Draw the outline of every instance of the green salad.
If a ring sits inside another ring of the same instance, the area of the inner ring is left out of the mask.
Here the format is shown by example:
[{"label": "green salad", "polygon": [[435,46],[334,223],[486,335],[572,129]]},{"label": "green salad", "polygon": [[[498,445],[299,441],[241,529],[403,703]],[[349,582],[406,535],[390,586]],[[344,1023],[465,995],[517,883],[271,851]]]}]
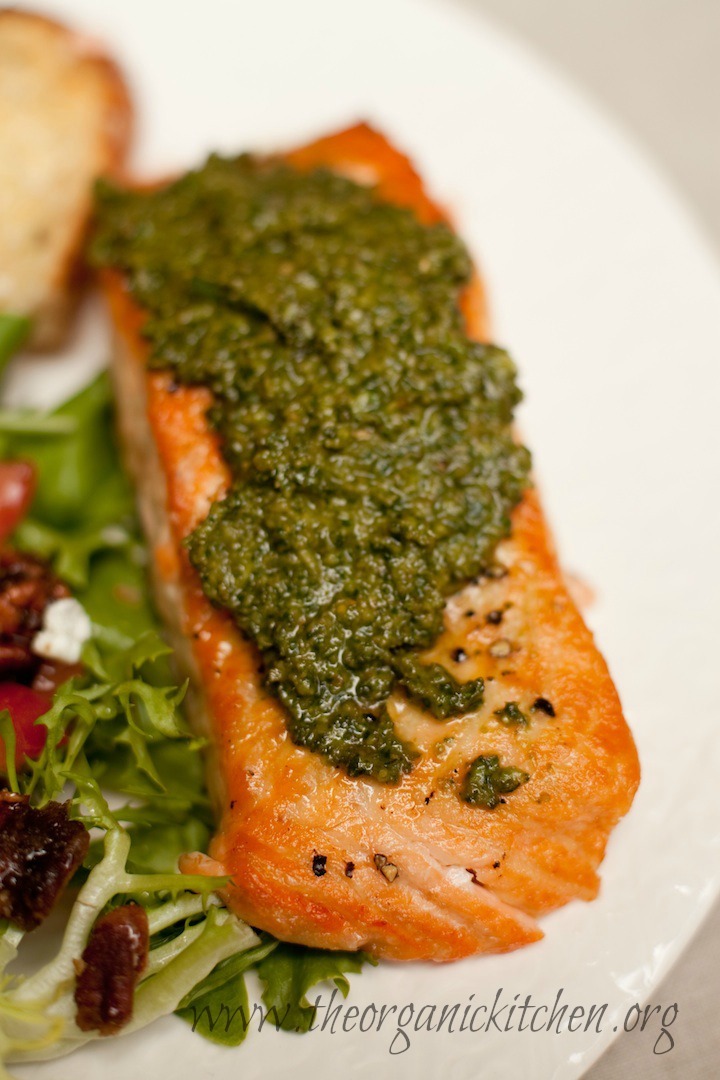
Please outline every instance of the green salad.
[{"label": "green salad", "polygon": [[[0,829],[0,898],[22,868],[23,852],[11,849],[12,837],[33,838],[33,829],[51,827],[83,849],[61,906],[66,913],[62,940],[41,968],[26,976],[22,972],[23,942],[34,920],[0,917],[0,1076],[8,1076],[3,1064],[61,1056],[106,1033],[134,1031],[173,1011],[201,1035],[228,1046],[240,1043],[247,1033],[249,1005],[243,974],[252,967],[259,973],[264,1007],[277,1028],[307,1031],[315,1013],[306,996],[313,984],[331,979],[344,995],[350,989],[345,973],[359,971],[366,958],[361,954],[321,951],[283,944],[243,923],[225,907],[217,892],[229,879],[179,874],[178,857],[187,851],[206,850],[212,828],[212,814],[203,779],[203,743],[190,732],[181,710],[185,688],[177,684],[146,586],[146,556],[135,515],[133,495],[121,467],[112,433],[111,394],[104,374],[51,414],[0,411],[0,459],[30,463],[37,481],[32,504],[4,547],[42,562],[87,613],[92,628],[73,673],[47,696],[47,707],[32,726],[35,752],[21,751],[29,743],[10,707],[0,710],[0,762],[6,774],[0,809],[10,826]],[[119,931],[134,922],[142,927],[148,943],[129,1006],[119,1023],[110,1006],[102,1024],[83,1017],[82,985],[96,988]]]}]

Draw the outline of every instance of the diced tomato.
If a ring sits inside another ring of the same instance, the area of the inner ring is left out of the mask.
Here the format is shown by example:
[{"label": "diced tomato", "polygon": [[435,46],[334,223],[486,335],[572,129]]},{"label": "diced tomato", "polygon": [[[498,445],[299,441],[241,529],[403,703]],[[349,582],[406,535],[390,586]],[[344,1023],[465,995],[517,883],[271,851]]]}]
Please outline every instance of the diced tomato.
[{"label": "diced tomato", "polygon": [[0,543],[4,543],[26,515],[35,493],[36,481],[36,471],[30,463],[22,461],[0,461]]},{"label": "diced tomato", "polygon": [[[43,725],[34,722],[47,712],[51,704],[49,698],[24,685],[13,682],[1,682],[0,687],[0,711],[7,709],[10,715],[15,732],[16,744],[16,767],[20,768],[26,758],[37,758],[44,748],[48,729]],[[0,772],[4,772],[6,765],[6,753],[4,743],[0,739]]]}]

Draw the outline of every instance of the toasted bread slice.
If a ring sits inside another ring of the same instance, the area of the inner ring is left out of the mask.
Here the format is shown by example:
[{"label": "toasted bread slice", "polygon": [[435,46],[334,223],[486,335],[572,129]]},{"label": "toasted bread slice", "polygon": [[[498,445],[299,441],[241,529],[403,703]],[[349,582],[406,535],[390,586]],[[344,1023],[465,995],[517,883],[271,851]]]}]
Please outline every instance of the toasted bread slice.
[{"label": "toasted bread slice", "polygon": [[[535,490],[528,490],[512,516],[512,532],[496,554],[506,573],[469,584],[447,603],[444,631],[432,651],[432,660],[459,663],[462,679],[484,676],[488,693],[481,710],[440,723],[397,693],[387,704],[399,732],[422,751],[418,765],[394,787],[350,777],[289,739],[282,705],[264,689],[258,652],[225,612],[209,604],[182,542],[227,489],[229,475],[219,442],[205,415],[212,399],[207,388],[176,385],[168,372],[146,370],[148,346],[141,333],[144,316],[117,273],[106,271],[103,278],[118,341],[114,365],[121,432],[138,489],[141,514],[153,550],[159,602],[181,661],[191,679],[190,710],[215,747],[208,777],[217,802],[219,821],[210,856],[186,856],[183,869],[232,875],[227,901],[243,919],[286,940],[324,948],[365,949],[379,957],[447,961],[472,954],[512,950],[542,937],[537,917],[574,899],[592,900],[599,888],[598,870],[610,832],[631,804],[640,777],[636,751],[608,670],[565,586]],[[362,125],[315,142],[286,158],[299,169],[323,165],[375,184],[382,199],[408,206],[425,222],[441,218],[407,159],[374,130]],[[531,779],[493,810],[475,808],[457,798],[457,778],[477,754],[494,754],[527,770]],[[470,334],[482,338],[487,333],[481,291],[477,279],[461,299]],[[501,724],[495,711],[511,699],[533,714],[528,726]],[[316,856],[322,855],[322,874],[315,869]]]},{"label": "toasted bread slice", "polygon": [[0,11],[0,312],[29,316],[33,324],[31,345],[48,349],[60,343],[72,311],[78,262],[91,209],[91,187],[96,176],[116,172],[123,162],[129,139],[132,112],[125,84],[117,68],[91,41],[41,16],[6,8]]}]

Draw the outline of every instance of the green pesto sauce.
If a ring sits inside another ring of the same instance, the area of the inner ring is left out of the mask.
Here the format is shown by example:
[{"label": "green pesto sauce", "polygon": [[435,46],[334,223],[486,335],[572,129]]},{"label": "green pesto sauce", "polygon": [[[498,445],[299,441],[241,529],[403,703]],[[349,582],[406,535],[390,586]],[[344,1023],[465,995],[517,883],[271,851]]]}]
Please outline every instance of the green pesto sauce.
[{"label": "green pesto sauce", "polygon": [[528,722],[528,718],[526,714],[521,711],[517,702],[509,701],[503,707],[495,710],[493,714],[496,717],[503,723],[508,726],[527,726]]},{"label": "green pesto sauce", "polygon": [[212,156],[203,168],[154,193],[139,193],[99,187],[94,260],[124,271],[134,296],[150,315],[146,327],[153,368],[171,369],[178,382],[208,386],[215,396],[210,419],[220,433],[233,478],[231,490],[187,541],[189,553],[209,599],[231,611],[239,627],[256,642],[263,656],[265,685],[285,705],[291,738],[353,774],[393,783],[411,768],[418,752],[399,738],[384,703],[397,686],[440,720],[477,708],[483,700],[483,680],[461,684],[440,664],[424,664],[417,653],[438,638],[446,597],[490,563],[498,540],[508,533],[510,512],[527,484],[530,455],[512,439],[510,426],[518,392],[513,364],[502,350],[468,340],[458,306],[459,292],[471,274],[464,245],[443,225],[424,226],[408,211],[379,202],[373,191],[325,170],[301,174],[283,165]]},{"label": "green pesto sauce", "polygon": [[469,766],[460,791],[461,799],[473,806],[478,806],[488,809],[494,809],[502,800],[502,796],[515,790],[529,779],[529,774],[514,766],[502,766],[497,755],[475,757]]}]

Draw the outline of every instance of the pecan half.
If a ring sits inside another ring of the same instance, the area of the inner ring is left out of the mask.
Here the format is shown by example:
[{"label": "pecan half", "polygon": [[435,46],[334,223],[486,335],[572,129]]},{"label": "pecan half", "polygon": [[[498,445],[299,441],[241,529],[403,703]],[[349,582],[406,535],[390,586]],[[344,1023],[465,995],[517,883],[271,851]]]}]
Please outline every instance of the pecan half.
[{"label": "pecan half", "polygon": [[102,1036],[115,1034],[132,1019],[135,986],[147,964],[149,945],[149,932],[147,914],[143,908],[135,904],[127,904],[112,910],[97,920],[77,968],[75,996],[77,1026],[84,1031],[98,1030]]},{"label": "pecan half", "polygon": [[26,931],[32,930],[47,917],[87,853],[91,837],[81,822],[69,820],[68,805],[51,802],[41,808],[30,807],[28,797],[0,791],[0,917],[6,918]]},{"label": "pecan half", "polygon": [[66,585],[57,578],[46,561],[28,554],[4,548],[0,553],[0,678],[21,677],[30,680],[40,664],[40,658],[33,654],[31,648],[32,639],[41,627],[45,608],[51,601],[70,596],[70,592]]}]

